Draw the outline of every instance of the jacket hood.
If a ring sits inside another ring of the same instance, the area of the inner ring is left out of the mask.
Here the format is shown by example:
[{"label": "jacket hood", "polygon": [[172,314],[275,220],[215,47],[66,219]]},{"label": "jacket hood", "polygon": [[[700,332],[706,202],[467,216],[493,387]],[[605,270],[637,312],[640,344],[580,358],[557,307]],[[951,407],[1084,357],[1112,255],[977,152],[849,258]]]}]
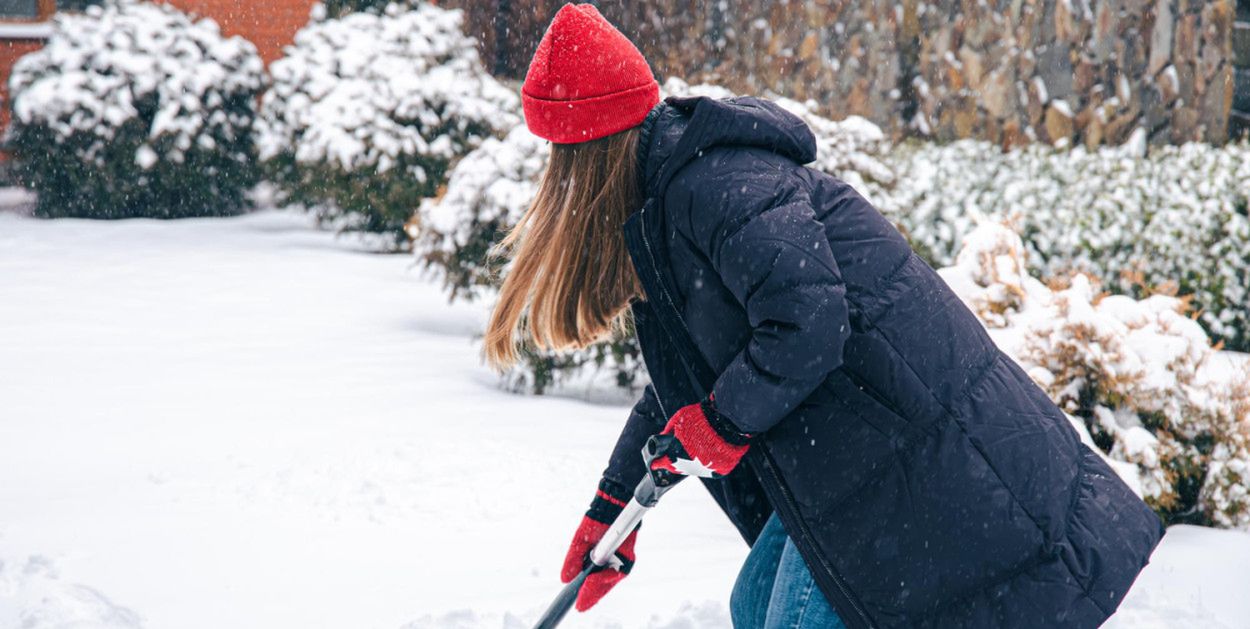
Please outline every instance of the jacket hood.
[{"label": "jacket hood", "polygon": [[748,96],[742,96],[720,99],[703,96],[670,96],[656,105],[645,118],[640,131],[639,156],[645,194],[649,196],[665,189],[670,179],[685,165],[704,151],[717,146],[737,146],[762,148],[787,157],[801,164],[813,161],[817,152],[815,138],[809,127],[800,119],[769,100]]}]

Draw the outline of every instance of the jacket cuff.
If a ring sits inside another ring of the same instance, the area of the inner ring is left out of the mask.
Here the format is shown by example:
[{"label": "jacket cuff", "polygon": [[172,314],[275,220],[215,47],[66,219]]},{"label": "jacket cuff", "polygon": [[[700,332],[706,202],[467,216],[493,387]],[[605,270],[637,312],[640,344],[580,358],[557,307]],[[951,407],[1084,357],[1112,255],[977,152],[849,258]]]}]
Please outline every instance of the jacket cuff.
[{"label": "jacket cuff", "polygon": [[600,482],[594,498],[589,509],[586,514],[588,518],[604,524],[611,524],[621,512],[632,497],[632,490],[616,482],[603,478]]},{"label": "jacket cuff", "polygon": [[752,436],[739,430],[735,424],[716,409],[714,394],[710,394],[707,398],[700,402],[700,407],[709,424],[719,437],[731,445],[740,446],[748,445]]}]

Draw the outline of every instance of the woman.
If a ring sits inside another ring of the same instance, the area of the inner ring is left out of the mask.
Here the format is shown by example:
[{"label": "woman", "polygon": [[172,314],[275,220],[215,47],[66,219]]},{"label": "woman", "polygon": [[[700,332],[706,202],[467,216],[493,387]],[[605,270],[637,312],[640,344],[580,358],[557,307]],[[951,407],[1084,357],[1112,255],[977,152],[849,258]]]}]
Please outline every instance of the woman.
[{"label": "woman", "polygon": [[[844,182],[801,165],[815,159],[814,136],[801,120],[756,97],[658,99],[658,87],[641,53],[589,4],[561,8],[538,47],[522,88],[526,122],[534,133],[553,142],[550,164],[532,206],[507,241],[514,256],[487,334],[486,356],[499,367],[515,362],[522,326],[542,348],[583,347],[632,318],[652,382],[631,413],[592,503],[568,551],[562,576],[568,582],[646,471],[638,453],[646,437],[660,431],[675,436],[688,456],[655,464],[671,473],[699,476],[752,548],[731,597],[731,612],[738,627],[1096,627],[1113,613],[1164,531],[1158,519],[1079,438],[1062,413],[1013,361],[996,348],[974,316],[880,214]],[[578,595],[577,609],[587,610],[630,571],[637,530],[618,552],[619,564],[590,576]]]}]

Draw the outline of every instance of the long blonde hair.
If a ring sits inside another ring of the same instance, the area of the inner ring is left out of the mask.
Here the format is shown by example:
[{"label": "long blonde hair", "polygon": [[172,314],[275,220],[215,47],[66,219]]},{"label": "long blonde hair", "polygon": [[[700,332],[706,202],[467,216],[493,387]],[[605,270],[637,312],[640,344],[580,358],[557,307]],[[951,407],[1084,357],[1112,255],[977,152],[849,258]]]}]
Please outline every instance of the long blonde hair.
[{"label": "long blonde hair", "polygon": [[534,201],[500,246],[502,251],[512,253],[512,262],[486,331],[484,352],[487,361],[501,370],[515,363],[525,336],[538,349],[562,349],[583,347],[601,339],[625,323],[630,299],[642,293],[621,233],[624,221],[639,205],[642,194],[636,156],[639,126],[601,138],[574,144],[551,144],[551,156]]}]

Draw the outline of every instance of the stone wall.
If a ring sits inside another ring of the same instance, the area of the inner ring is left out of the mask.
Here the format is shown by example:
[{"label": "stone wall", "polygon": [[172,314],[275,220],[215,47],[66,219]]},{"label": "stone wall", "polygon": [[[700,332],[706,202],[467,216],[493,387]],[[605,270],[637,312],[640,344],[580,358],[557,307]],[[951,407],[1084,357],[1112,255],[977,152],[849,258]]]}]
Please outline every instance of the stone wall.
[{"label": "stone wall", "polygon": [[[901,127],[892,121],[902,120],[907,76],[900,62],[897,27],[900,15],[893,0],[792,0],[788,2],[761,0],[605,0],[592,3],[639,46],[661,80],[674,75],[689,81],[714,81],[741,93],[775,93],[819,100],[826,111],[840,115],[860,114],[892,129]],[[546,25],[565,0],[438,0],[441,5],[461,8],[467,13],[468,31],[480,37],[483,57],[496,74],[520,79]]]},{"label": "stone wall", "polygon": [[1223,141],[1227,136],[1227,122],[1232,93],[1231,37],[1234,9],[1230,0],[1022,0],[991,2],[934,0],[920,4],[921,46],[917,76],[918,114],[913,124],[942,140],[975,135],[1008,144],[1035,139],[1048,142],[1080,140],[1090,145],[1121,142],[1136,126],[1144,127],[1154,142]]},{"label": "stone wall", "polygon": [[1237,15],[1232,36],[1234,67],[1235,65],[1234,95],[1229,123],[1230,137],[1244,137],[1250,133],[1250,0],[1238,0]]},{"label": "stone wall", "polygon": [[[944,140],[976,136],[1009,146],[1031,141],[1097,144],[1121,142],[1135,127],[1146,127],[1153,142],[1222,141],[1230,134],[1230,110],[1234,100],[1233,27],[1237,10],[1231,0],[711,0],[601,0],[598,9],[640,46],[661,80],[672,74],[692,81],[709,80],[743,93],[770,92],[817,101],[828,116],[863,115],[897,136],[918,135]],[[481,39],[485,61],[499,75],[520,78],[543,30],[563,0],[440,0],[440,4],[465,8],[469,31]],[[1242,82],[1246,89],[1237,93],[1250,124],[1250,83]]]}]

